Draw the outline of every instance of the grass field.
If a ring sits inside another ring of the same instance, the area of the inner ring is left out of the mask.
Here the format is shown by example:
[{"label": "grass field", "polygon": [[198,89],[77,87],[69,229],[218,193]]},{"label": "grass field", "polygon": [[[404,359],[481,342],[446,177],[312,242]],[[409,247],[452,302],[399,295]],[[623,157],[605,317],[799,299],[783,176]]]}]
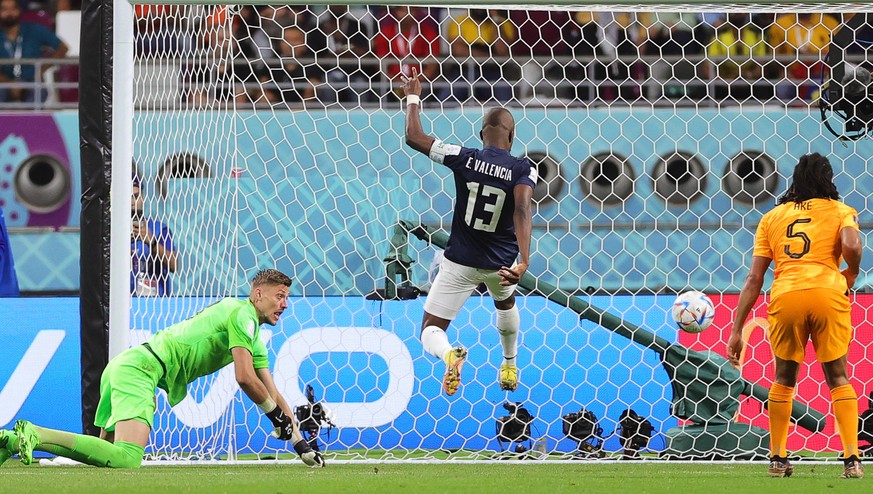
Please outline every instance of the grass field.
[{"label": "grass field", "polygon": [[601,493],[740,494],[763,493],[860,493],[873,491],[871,479],[853,480],[838,479],[842,464],[798,464],[794,476],[785,480],[767,478],[765,464],[656,463],[650,462],[571,463],[553,464],[515,462],[510,463],[432,464],[337,464],[321,470],[309,469],[299,464],[288,465],[168,466],[145,467],[139,470],[113,470],[88,467],[64,467],[24,466],[12,459],[0,468],[0,493],[82,493],[115,492],[127,494],[216,493],[230,492],[261,493],[298,493],[339,494],[343,493],[416,494],[445,493]]}]

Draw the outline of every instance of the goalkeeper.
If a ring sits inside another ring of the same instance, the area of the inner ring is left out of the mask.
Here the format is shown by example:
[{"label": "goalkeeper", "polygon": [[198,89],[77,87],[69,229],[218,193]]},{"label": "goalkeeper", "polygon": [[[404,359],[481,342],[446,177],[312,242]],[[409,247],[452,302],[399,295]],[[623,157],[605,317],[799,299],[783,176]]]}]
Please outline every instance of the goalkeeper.
[{"label": "goalkeeper", "polygon": [[16,452],[24,464],[31,464],[35,449],[96,466],[115,468],[138,468],[141,464],[152,426],[155,412],[155,388],[166,390],[170,405],[175,406],[187,396],[187,384],[202,376],[211,374],[233,362],[236,380],[247,396],[262,409],[273,425],[273,435],[282,440],[290,440],[301,459],[307,466],[324,467],[323,457],[302,438],[289,407],[278,391],[270,372],[266,347],[260,336],[260,324],[276,325],[286,307],[291,279],[276,269],[259,271],[252,281],[249,299],[226,298],[208,307],[192,317],[157,333],[144,344],[128,349],[111,360],[101,376],[100,397],[94,424],[102,429],[100,438],[39,427],[24,420],[17,421],[13,431],[0,430],[0,463]]}]

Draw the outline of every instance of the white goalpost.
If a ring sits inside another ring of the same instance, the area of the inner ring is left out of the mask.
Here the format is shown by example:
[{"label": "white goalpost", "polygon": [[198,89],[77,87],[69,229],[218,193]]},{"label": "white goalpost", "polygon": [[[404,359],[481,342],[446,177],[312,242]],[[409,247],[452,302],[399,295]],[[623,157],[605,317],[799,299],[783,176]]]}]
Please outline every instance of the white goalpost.
[{"label": "white goalpost", "polygon": [[[823,115],[843,136],[857,137],[873,127],[873,88],[863,71],[873,69],[873,5],[848,2],[552,2],[545,4],[442,2],[440,6],[317,1],[307,5],[229,4],[184,1],[114,3],[111,355],[196,312],[223,296],[246,297],[248,282],[258,269],[277,268],[294,278],[288,308],[277,326],[263,329],[278,387],[330,461],[465,461],[475,459],[615,459],[641,455],[645,459],[760,460],[767,454],[767,415],[758,390],[769,388],[773,375],[764,296],[746,326],[747,351],[741,371],[728,370],[723,357],[757,222],[783,192],[799,156],[816,151],[831,159],[842,199],[859,211],[863,241],[873,223],[872,140],[838,139],[823,124]],[[450,172],[409,150],[403,139],[404,114],[394,78],[414,64],[425,75],[422,114],[425,131],[448,142],[476,147],[484,108],[507,107],[518,122],[513,155],[526,155],[539,166],[530,272],[537,284],[521,287],[520,389],[501,392],[496,380],[501,354],[491,299],[473,295],[449,330],[449,338],[471,350],[460,392],[450,399],[440,393],[442,365],[423,352],[419,338],[423,302],[441,256],[438,240],[415,232],[449,232],[454,193]],[[268,422],[238,389],[230,367],[190,385],[188,398],[172,410],[161,392],[147,459],[158,461],[291,460],[294,450],[269,436]],[[132,296],[129,203],[133,177],[143,193],[145,215],[168,226],[179,261],[161,297]],[[797,386],[798,411],[788,447],[814,460],[834,459],[841,446],[819,366],[809,354]],[[873,389],[873,259],[865,259],[852,297],[856,335],[848,356],[862,412]],[[697,336],[677,330],[668,310],[677,293],[694,289],[708,294],[717,307],[713,325]],[[689,350],[681,372],[671,372],[676,352]],[[631,410],[652,429],[628,419]]]}]

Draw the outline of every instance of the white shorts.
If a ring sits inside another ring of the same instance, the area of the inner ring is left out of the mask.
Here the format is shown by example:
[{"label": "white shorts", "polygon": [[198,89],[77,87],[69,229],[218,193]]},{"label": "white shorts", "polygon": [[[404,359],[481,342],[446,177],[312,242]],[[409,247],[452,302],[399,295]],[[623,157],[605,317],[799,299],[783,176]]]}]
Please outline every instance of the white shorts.
[{"label": "white shorts", "polygon": [[503,301],[512,296],[515,290],[515,285],[505,286],[499,285],[503,278],[494,270],[473,268],[453,262],[444,257],[424,304],[424,310],[437,317],[448,320],[454,320],[461,308],[478,285],[485,284],[492,298],[496,301]]}]

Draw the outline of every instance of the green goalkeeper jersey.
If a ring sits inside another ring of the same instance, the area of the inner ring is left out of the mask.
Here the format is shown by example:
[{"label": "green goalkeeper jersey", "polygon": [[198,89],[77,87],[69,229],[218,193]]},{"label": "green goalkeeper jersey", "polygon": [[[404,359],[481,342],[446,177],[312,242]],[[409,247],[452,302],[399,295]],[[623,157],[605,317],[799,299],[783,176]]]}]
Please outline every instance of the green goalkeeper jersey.
[{"label": "green goalkeeper jersey", "polygon": [[187,394],[187,384],[200,377],[211,374],[233,362],[232,347],[243,347],[251,352],[255,369],[269,367],[266,345],[260,338],[260,326],[255,308],[249,300],[226,298],[211,305],[192,317],[173,325],[149,338],[148,344],[165,365],[166,372],[157,385],[167,392],[170,405],[174,406],[183,400]]}]

